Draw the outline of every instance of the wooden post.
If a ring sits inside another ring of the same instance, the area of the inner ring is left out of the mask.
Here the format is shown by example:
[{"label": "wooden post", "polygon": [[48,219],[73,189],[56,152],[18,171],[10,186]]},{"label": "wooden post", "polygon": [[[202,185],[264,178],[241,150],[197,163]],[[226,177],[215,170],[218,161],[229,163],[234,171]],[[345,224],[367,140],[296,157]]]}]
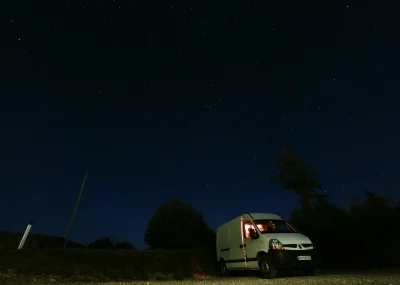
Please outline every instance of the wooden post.
[{"label": "wooden post", "polygon": [[88,174],[86,172],[85,174],[78,198],[76,203],[74,211],[71,219],[67,233],[65,239],[64,244],[64,248],[67,248],[67,246],[70,236],[75,218],[77,211],[79,207],[80,200],[82,196]]}]

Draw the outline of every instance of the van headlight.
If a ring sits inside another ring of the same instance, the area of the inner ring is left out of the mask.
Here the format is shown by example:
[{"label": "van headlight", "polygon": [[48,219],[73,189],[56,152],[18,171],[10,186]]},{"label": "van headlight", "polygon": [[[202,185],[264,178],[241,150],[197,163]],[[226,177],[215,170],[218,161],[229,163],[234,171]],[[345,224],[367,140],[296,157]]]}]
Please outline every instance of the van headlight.
[{"label": "van headlight", "polygon": [[269,248],[275,250],[285,250],[284,246],[282,244],[279,240],[275,239],[271,239],[269,242]]}]

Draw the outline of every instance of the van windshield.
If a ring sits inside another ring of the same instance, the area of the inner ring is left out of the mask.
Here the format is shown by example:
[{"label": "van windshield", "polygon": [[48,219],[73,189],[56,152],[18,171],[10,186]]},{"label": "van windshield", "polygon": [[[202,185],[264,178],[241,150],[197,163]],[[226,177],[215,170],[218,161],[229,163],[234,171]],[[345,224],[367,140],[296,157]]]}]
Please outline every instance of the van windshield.
[{"label": "van windshield", "polygon": [[267,219],[269,220],[254,220],[254,222],[262,234],[273,233],[297,233],[297,231],[289,224],[284,220],[273,220]]}]

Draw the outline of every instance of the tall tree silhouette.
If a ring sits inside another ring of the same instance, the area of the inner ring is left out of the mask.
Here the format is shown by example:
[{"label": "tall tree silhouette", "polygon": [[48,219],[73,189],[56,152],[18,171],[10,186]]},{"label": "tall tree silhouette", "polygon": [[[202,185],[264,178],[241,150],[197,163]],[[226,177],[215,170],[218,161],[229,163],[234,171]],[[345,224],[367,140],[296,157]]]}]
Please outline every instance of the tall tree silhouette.
[{"label": "tall tree silhouette", "polygon": [[277,161],[278,174],[274,177],[270,179],[270,182],[279,183],[283,189],[294,191],[299,197],[302,210],[304,214],[309,212],[311,209],[311,203],[312,199],[321,199],[327,197],[327,195],[316,194],[318,189],[322,188],[322,184],[316,179],[316,173],[312,170],[310,166],[296,156],[289,147],[282,148],[282,152]]},{"label": "tall tree silhouette", "polygon": [[152,249],[187,249],[210,248],[214,248],[215,244],[215,234],[209,227],[204,220],[202,214],[190,205],[180,200],[176,199],[161,206],[156,212],[150,221],[147,229],[145,233],[145,242]]}]

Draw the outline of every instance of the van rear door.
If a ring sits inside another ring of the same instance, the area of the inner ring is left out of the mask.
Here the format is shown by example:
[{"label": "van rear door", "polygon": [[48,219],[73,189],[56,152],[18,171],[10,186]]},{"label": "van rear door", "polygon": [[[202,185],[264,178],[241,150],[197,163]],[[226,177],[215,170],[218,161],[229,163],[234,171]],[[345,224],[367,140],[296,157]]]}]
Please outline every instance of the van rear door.
[{"label": "van rear door", "polygon": [[230,236],[230,229],[229,225],[223,225],[218,229],[217,238],[217,251],[218,261],[222,259],[226,261],[230,260],[230,242],[229,244]]}]

